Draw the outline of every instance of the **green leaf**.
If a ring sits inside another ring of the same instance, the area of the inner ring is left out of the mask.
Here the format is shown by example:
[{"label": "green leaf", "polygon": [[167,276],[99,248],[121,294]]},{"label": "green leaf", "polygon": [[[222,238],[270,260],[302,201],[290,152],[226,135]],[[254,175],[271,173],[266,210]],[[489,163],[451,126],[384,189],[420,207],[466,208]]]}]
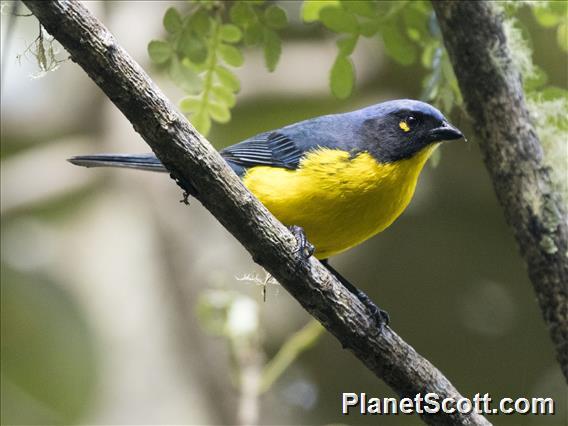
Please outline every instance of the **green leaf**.
[{"label": "green leaf", "polygon": [[532,7],[533,14],[539,24],[544,27],[548,28],[556,26],[560,21],[562,19],[562,15],[558,15],[553,12],[546,6],[535,5],[537,6]]},{"label": "green leaf", "polygon": [[263,27],[260,23],[256,22],[248,26],[245,32],[244,37],[244,41],[247,46],[255,45],[261,42],[263,37]]},{"label": "green leaf", "polygon": [[332,93],[339,99],[344,99],[350,96],[352,92],[354,83],[354,70],[352,62],[346,56],[339,55],[332,67],[330,75],[330,85]]},{"label": "green leaf", "polygon": [[565,22],[557,27],[557,41],[560,48],[566,52],[568,52],[568,22]]},{"label": "green leaf", "polygon": [[368,0],[342,0],[341,5],[347,10],[351,11],[357,15],[369,18],[376,18],[377,11],[375,7],[376,3]]},{"label": "green leaf", "polygon": [[207,61],[205,61],[201,63],[195,63],[190,60],[189,59],[182,56],[180,56],[182,60],[183,59],[186,60],[186,66],[187,66],[192,70],[198,74],[205,72],[209,69]]},{"label": "green leaf", "polygon": [[407,33],[410,38],[415,41],[426,43],[431,37],[428,25],[430,19],[429,14],[416,7],[410,7],[418,3],[413,2],[409,7],[405,7],[402,11],[402,15]]},{"label": "green leaf", "polygon": [[191,122],[198,131],[205,136],[209,133],[211,126],[211,121],[208,111],[202,110],[190,118]]},{"label": "green leaf", "polygon": [[211,21],[209,13],[204,9],[200,9],[192,15],[189,19],[186,29],[204,37],[208,35],[211,25]]},{"label": "green leaf", "polygon": [[331,6],[339,6],[339,0],[304,0],[301,11],[301,15],[303,20],[308,23],[320,20],[319,19],[321,10],[326,7]]},{"label": "green leaf", "polygon": [[149,44],[147,49],[150,58],[153,62],[158,64],[162,64],[166,62],[171,58],[173,51],[172,46],[168,43],[164,41],[156,40],[152,40]]},{"label": "green leaf", "polygon": [[190,94],[199,94],[203,89],[203,80],[191,69],[184,62],[180,62],[177,58],[174,57],[170,64],[169,71],[170,78],[174,81],[174,83]]},{"label": "green leaf", "polygon": [[267,69],[271,72],[275,70],[277,64],[281,54],[281,42],[280,38],[276,32],[268,29],[266,29],[264,33],[264,51],[265,61]]},{"label": "green leaf", "polygon": [[358,35],[351,35],[346,37],[339,39],[336,43],[338,47],[340,56],[347,56],[351,54],[356,46],[358,39]]},{"label": "green leaf", "polygon": [[240,67],[244,62],[244,57],[239,49],[231,45],[224,44],[220,44],[217,49],[220,56],[228,65],[235,67]]},{"label": "green leaf", "polygon": [[201,108],[202,103],[202,99],[200,97],[192,96],[188,96],[184,98],[179,102],[179,104],[180,110],[185,114],[193,113],[197,111]]},{"label": "green leaf", "polygon": [[242,1],[237,2],[231,7],[230,12],[231,21],[236,24],[242,27],[246,27],[256,20],[256,15],[254,11],[248,2]]},{"label": "green leaf", "polygon": [[187,27],[186,27],[183,32],[178,44],[180,52],[183,56],[187,57],[191,62],[196,63],[203,63],[206,59],[208,55],[208,47],[206,43],[202,38],[198,36]]},{"label": "green leaf", "polygon": [[166,30],[170,33],[178,33],[182,28],[182,19],[179,13],[175,7],[169,7],[166,12],[163,19],[163,25]]},{"label": "green leaf", "polygon": [[320,18],[323,24],[332,31],[339,33],[357,33],[359,30],[358,22],[355,16],[350,12],[343,9],[332,7],[326,7],[320,11]]},{"label": "green leaf", "polygon": [[240,89],[240,83],[238,79],[235,74],[228,69],[220,65],[215,68],[215,72],[220,83],[224,86],[230,88],[234,92],[238,92]]},{"label": "green leaf", "polygon": [[241,40],[242,36],[242,32],[238,26],[230,24],[226,24],[221,27],[220,32],[220,36],[222,40],[231,43],[235,43]]},{"label": "green leaf", "polygon": [[392,23],[389,23],[382,26],[381,31],[386,53],[396,61],[403,65],[409,65],[415,62],[417,55],[416,47],[404,36],[396,25]]},{"label": "green leaf", "polygon": [[232,90],[228,87],[221,85],[216,85],[211,88],[211,92],[219,103],[223,103],[230,108],[234,106],[236,102],[236,97]]},{"label": "green leaf", "polygon": [[271,28],[276,29],[280,29],[285,27],[288,23],[288,19],[285,11],[280,7],[272,5],[266,9],[264,14],[266,25]]},{"label": "green leaf", "polygon": [[220,123],[226,123],[230,120],[231,116],[230,111],[225,104],[215,103],[210,103],[208,106],[208,110],[210,115],[213,120]]}]

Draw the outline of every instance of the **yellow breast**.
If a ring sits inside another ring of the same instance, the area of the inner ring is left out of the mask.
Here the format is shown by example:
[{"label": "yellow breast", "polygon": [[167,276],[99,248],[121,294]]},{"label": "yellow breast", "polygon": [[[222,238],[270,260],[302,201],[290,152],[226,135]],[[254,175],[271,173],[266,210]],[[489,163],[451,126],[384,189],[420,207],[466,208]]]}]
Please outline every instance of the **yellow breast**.
[{"label": "yellow breast", "polygon": [[405,209],[413,196],[419,174],[428,158],[437,146],[437,144],[428,147],[411,158],[381,165],[369,153],[362,153],[354,157],[345,151],[329,149],[318,149],[306,155],[296,170],[262,166],[251,168],[244,177],[243,182],[252,193],[285,225],[297,225],[303,227],[308,239],[316,248],[315,256],[323,259],[345,251],[387,228]]}]

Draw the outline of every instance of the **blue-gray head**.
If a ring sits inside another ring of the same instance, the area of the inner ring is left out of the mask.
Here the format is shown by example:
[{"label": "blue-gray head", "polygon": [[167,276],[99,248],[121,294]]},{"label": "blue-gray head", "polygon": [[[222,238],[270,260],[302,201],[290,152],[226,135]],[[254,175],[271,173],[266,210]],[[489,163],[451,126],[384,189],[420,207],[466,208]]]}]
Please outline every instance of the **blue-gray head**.
[{"label": "blue-gray head", "polygon": [[385,102],[368,107],[353,113],[359,116],[362,122],[359,135],[364,142],[364,148],[374,155],[380,162],[391,162],[411,157],[427,146],[439,142],[459,139],[464,136],[457,128],[450,124],[441,112],[429,104],[419,101],[406,99]]}]

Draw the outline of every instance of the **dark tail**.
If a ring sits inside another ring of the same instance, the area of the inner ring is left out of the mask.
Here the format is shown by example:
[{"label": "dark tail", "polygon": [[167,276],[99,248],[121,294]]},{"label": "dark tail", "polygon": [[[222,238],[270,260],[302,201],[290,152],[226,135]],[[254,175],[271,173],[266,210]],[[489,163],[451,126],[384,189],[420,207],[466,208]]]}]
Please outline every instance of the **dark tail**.
[{"label": "dark tail", "polygon": [[112,167],[127,168],[159,172],[167,172],[166,168],[161,163],[154,154],[148,153],[150,154],[100,154],[76,156],[68,159],[69,162],[75,165],[87,167]]}]

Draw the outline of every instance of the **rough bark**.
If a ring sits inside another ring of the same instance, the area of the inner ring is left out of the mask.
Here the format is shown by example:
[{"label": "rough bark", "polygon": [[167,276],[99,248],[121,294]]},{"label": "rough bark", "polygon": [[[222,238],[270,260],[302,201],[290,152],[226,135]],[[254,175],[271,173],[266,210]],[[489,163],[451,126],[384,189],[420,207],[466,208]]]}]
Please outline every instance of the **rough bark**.
[{"label": "rough bark", "polygon": [[503,18],[497,6],[489,2],[469,2],[435,1],[433,4],[460,87],[468,114],[472,118],[485,164],[490,174],[497,197],[504,211],[506,219],[513,232],[526,265],[545,321],[555,348],[557,358],[566,379],[568,381],[568,220],[565,207],[552,185],[548,168],[543,159],[542,147],[531,121],[525,102],[521,78],[518,70],[513,66],[503,26]]},{"label": "rough bark", "polygon": [[[213,148],[172,105],[141,68],[120,46],[104,26],[80,3],[69,1],[28,1],[23,1],[45,27],[69,52],[73,61],[78,63],[124,114],[180,184],[187,189],[195,190],[201,202],[243,245],[257,262],[273,275],[292,296],[375,374],[381,378],[401,396],[412,397],[418,393],[434,392],[441,398],[461,398],[460,394],[440,372],[388,327],[379,332],[360,301],[348,291],[314,258],[304,262],[296,251],[296,241],[289,231],[270,214],[265,207],[250,194]],[[422,416],[429,424],[489,424],[486,419],[475,413],[467,414],[456,413]]]}]

